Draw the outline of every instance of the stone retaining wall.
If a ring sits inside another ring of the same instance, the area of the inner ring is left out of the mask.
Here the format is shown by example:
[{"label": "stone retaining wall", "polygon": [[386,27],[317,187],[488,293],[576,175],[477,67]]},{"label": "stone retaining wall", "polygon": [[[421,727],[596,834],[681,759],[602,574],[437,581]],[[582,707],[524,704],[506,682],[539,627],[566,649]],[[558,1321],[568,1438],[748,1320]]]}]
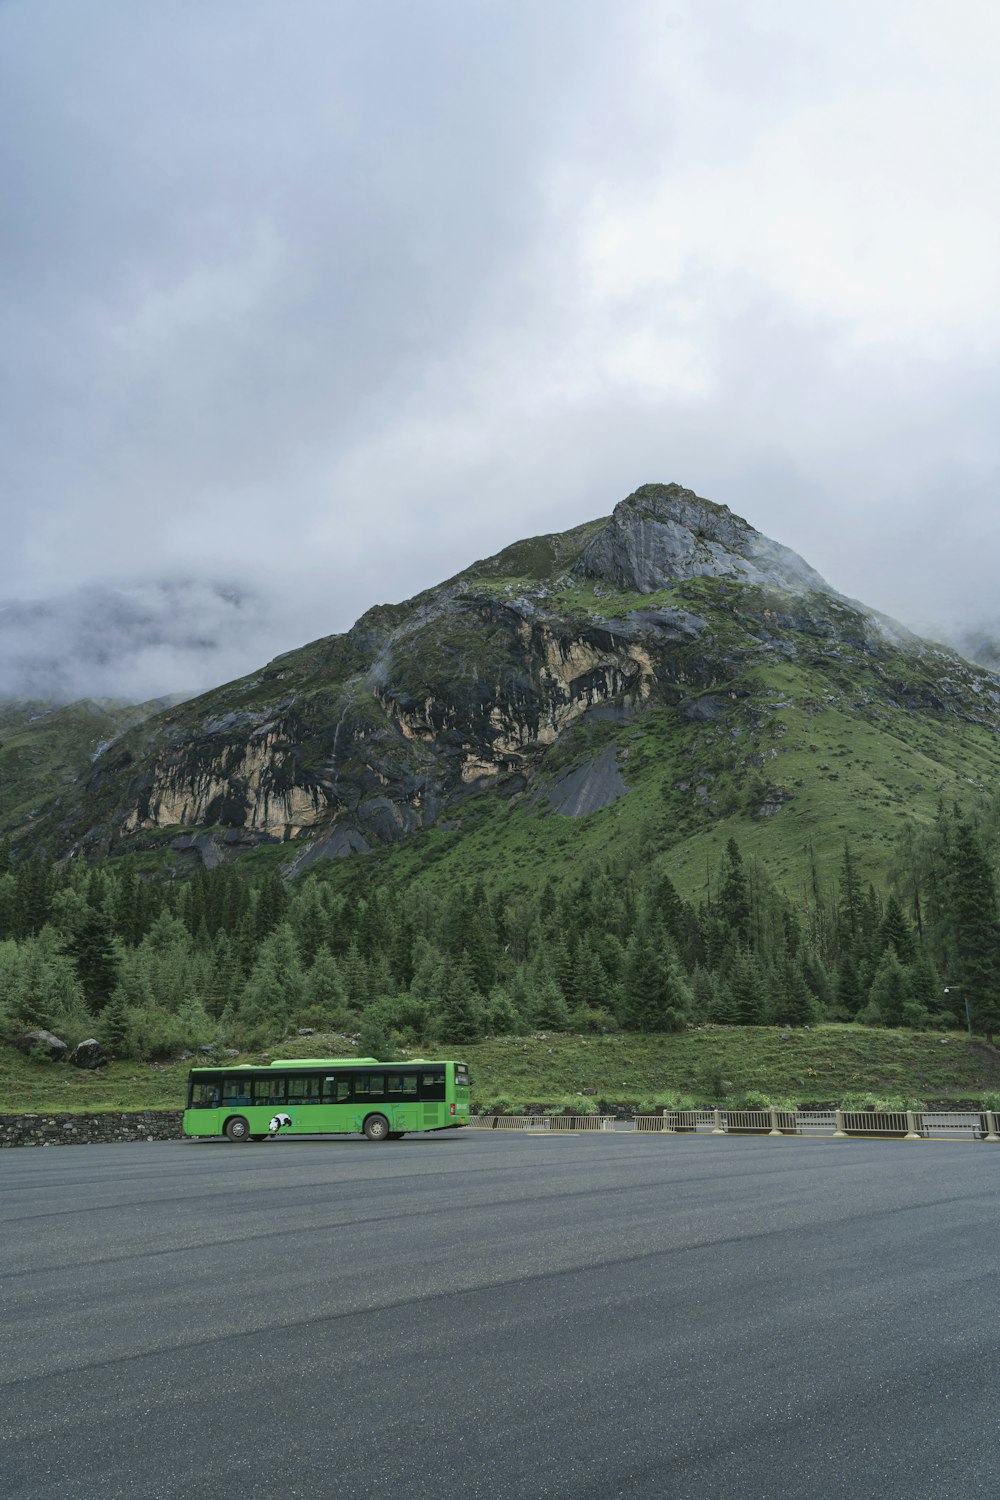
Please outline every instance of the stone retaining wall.
[{"label": "stone retaining wall", "polygon": [[174,1140],[182,1138],[182,1112],[178,1110],[86,1115],[62,1113],[27,1115],[0,1115],[0,1147],[99,1144],[139,1141]]}]

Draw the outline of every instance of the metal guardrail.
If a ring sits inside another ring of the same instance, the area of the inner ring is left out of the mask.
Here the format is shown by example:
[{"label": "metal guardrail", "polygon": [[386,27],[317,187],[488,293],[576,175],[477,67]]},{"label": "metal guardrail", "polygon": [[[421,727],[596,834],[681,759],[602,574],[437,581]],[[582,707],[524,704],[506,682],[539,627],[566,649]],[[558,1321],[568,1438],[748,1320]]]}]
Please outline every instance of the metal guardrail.
[{"label": "metal guardrail", "polygon": [[968,1139],[1000,1142],[1000,1111],[853,1111],[839,1110],[809,1111],[716,1109],[668,1111],[634,1116],[630,1123],[609,1115],[491,1115],[473,1116],[468,1123],[472,1128],[551,1132],[584,1131],[613,1131],[619,1126],[637,1133],[676,1134],[691,1133],[823,1136],[837,1138],[855,1137],[879,1139]]},{"label": "metal guardrail", "polygon": [[986,1112],[972,1114],[953,1111],[926,1111],[921,1114],[922,1123],[926,1131],[933,1131],[940,1136],[962,1136],[971,1134],[973,1138],[990,1139],[990,1127]]},{"label": "metal guardrail", "polygon": [[836,1111],[831,1109],[824,1111],[795,1111],[798,1127],[798,1134],[814,1134],[829,1130],[831,1134],[836,1128]]},{"label": "metal guardrail", "polygon": [[839,1120],[835,1135],[887,1136],[899,1138],[919,1138],[922,1134],[920,1127],[921,1115],[911,1111],[896,1112],[856,1111],[838,1111]]}]

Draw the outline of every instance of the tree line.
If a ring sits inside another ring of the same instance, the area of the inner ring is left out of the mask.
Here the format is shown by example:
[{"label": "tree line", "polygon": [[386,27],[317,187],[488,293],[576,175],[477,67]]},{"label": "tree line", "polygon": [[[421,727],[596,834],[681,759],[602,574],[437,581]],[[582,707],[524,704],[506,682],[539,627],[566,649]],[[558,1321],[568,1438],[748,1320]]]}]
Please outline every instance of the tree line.
[{"label": "tree line", "polygon": [[673,1032],[692,1024],[800,1026],[827,1019],[919,1028],[963,1024],[968,1006],[976,1032],[989,1035],[1000,1022],[1000,938],[994,853],[1000,817],[991,803],[974,822],[957,808],[941,809],[932,828],[908,830],[896,852],[887,893],[861,881],[855,852],[845,845],[835,880],[824,886],[816,872],[799,901],[792,901],[730,838],[704,899],[683,901],[659,860],[645,868],[609,863],[583,868],[573,880],[512,892],[489,891],[482,883],[401,886],[363,858],[329,880],[316,875],[290,882],[234,864],[175,880],[143,877],[130,858],[102,865],[56,864],[37,856],[12,862],[9,846],[0,846],[0,1033],[9,1043],[31,1028],[50,1030],[70,1043],[94,1035],[117,1057],[154,1060],[207,1045],[258,1051],[304,1028],[359,1035],[363,1050],[383,1057],[398,1045],[459,1044],[491,1035],[549,1031]]}]

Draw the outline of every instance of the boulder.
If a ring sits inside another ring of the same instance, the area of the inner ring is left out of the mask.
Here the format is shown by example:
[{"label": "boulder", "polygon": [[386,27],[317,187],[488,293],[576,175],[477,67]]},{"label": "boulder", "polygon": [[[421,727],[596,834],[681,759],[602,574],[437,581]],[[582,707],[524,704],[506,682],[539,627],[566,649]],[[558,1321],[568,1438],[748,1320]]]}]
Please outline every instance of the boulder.
[{"label": "boulder", "polygon": [[43,1054],[52,1059],[64,1059],[68,1054],[70,1049],[66,1043],[50,1032],[42,1029],[27,1031],[19,1037],[17,1043],[19,1050],[26,1054]]},{"label": "boulder", "polygon": [[70,1055],[69,1061],[76,1067],[87,1070],[94,1070],[106,1063],[110,1060],[107,1052],[98,1040],[92,1038],[81,1041]]}]

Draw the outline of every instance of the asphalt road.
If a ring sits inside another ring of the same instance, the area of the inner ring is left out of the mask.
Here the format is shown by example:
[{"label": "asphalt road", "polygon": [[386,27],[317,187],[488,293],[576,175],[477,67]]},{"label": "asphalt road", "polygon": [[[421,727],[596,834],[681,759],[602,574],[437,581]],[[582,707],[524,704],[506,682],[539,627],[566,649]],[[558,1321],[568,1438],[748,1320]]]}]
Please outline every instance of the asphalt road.
[{"label": "asphalt road", "polygon": [[1000,1491],[1000,1239],[997,1222],[1000,1146],[967,1142],[891,1142],[614,1135],[511,1137],[470,1132],[374,1145],[359,1140],[273,1141],[256,1147],[206,1141],[0,1152],[0,1493],[4,1500],[188,1500],[463,1496],[475,1500],[741,1500],[963,1500]]}]

